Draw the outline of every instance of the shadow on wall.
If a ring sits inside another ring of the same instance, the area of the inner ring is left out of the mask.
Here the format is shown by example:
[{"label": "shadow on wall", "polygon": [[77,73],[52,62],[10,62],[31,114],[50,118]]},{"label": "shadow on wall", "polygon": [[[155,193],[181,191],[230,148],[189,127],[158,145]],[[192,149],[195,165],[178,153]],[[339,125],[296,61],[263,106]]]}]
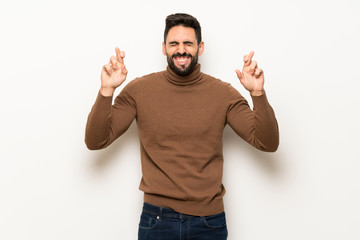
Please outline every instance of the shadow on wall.
[{"label": "shadow on wall", "polygon": [[[130,150],[139,152],[139,142],[137,129],[135,121],[134,121],[126,132],[112,143],[111,145],[106,148],[101,150],[96,150],[98,151],[93,157],[93,168],[96,170],[101,170],[107,167],[121,158],[120,156],[126,152]],[[138,154],[130,154],[136,158],[136,163],[140,161]],[[135,151],[134,146],[137,146]]]},{"label": "shadow on wall", "polygon": [[[224,131],[223,138],[224,154],[231,152],[231,157],[224,156],[225,163],[231,165],[233,161],[244,161],[244,159],[249,159],[257,165],[258,165],[260,169],[273,178],[279,178],[283,173],[283,163],[281,155],[281,141],[278,150],[274,153],[264,152],[256,149],[252,146],[239,137],[229,126],[226,126]],[[238,158],[234,158],[233,155],[239,156]]]}]

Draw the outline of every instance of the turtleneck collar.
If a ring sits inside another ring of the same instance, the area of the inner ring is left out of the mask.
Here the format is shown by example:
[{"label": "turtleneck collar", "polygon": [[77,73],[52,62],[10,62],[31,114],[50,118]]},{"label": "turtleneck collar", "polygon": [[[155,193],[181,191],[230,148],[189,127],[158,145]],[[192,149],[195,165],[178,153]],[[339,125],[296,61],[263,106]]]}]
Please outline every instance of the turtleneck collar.
[{"label": "turtleneck collar", "polygon": [[168,66],[165,72],[165,76],[168,81],[176,85],[182,85],[182,86],[195,84],[196,83],[201,80],[203,76],[200,70],[201,66],[200,64],[197,64],[189,75],[185,76],[181,76],[177,74]]}]

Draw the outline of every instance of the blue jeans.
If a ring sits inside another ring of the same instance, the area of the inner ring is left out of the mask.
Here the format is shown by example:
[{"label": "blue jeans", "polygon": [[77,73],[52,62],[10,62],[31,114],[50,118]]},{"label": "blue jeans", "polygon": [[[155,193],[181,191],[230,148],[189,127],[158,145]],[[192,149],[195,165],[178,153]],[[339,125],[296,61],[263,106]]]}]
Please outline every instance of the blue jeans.
[{"label": "blue jeans", "polygon": [[160,207],[144,203],[143,210],[140,219],[138,235],[138,240],[212,240],[226,240],[228,234],[226,224],[225,212],[219,214],[208,216],[195,216],[178,213],[169,208]]}]

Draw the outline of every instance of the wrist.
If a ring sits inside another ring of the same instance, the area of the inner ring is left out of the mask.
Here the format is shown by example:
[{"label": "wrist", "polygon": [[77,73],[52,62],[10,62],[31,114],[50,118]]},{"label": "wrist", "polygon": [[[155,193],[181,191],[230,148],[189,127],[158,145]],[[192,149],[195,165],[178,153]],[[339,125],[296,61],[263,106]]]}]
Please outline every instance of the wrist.
[{"label": "wrist", "polygon": [[264,94],[266,92],[263,90],[252,90],[251,92],[250,90],[250,95],[253,96],[260,96]]},{"label": "wrist", "polygon": [[107,87],[101,87],[100,90],[101,95],[105,96],[105,97],[109,96],[113,96],[114,92],[115,92],[115,88]]}]

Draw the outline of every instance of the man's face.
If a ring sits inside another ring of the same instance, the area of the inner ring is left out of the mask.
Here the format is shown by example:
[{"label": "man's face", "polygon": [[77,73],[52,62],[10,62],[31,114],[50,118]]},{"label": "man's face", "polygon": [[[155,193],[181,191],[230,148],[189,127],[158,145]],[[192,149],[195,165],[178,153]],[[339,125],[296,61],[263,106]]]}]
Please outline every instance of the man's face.
[{"label": "man's face", "polygon": [[204,48],[204,43],[197,44],[197,41],[195,31],[193,28],[181,26],[175,26],[170,29],[167,36],[166,40],[166,44],[163,42],[163,52],[167,59],[169,66],[174,72],[181,76],[185,76],[191,73],[194,67],[198,61],[198,56],[202,55]]}]

